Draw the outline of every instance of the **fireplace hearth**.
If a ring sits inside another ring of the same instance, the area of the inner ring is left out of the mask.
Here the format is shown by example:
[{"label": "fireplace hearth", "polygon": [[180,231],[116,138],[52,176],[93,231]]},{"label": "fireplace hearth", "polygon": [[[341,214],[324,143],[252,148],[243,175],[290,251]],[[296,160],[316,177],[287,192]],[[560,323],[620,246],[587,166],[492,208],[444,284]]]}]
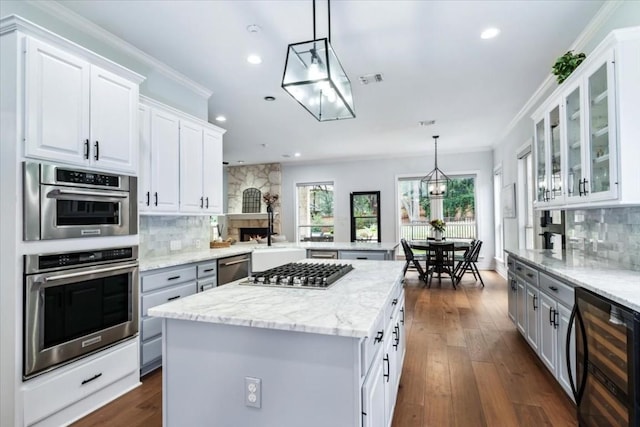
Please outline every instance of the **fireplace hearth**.
[{"label": "fireplace hearth", "polygon": [[240,227],[239,230],[239,241],[243,242],[250,241],[252,237],[267,238],[268,231],[268,227]]}]

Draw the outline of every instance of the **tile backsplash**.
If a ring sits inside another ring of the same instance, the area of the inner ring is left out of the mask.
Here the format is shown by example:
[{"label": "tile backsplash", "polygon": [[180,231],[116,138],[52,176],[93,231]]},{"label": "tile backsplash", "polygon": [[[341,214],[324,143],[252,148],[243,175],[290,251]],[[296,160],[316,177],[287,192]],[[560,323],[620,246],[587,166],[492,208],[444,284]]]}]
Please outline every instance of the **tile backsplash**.
[{"label": "tile backsplash", "polygon": [[583,251],[585,255],[608,259],[618,262],[625,266],[640,271],[640,207],[623,207],[621,208],[608,208],[581,210],[566,210],[566,226],[567,248]]},{"label": "tile backsplash", "polygon": [[[179,253],[190,252],[207,249],[209,245],[210,235],[210,216],[146,216],[144,215],[140,217],[140,228],[139,232],[140,240],[140,257],[144,258],[160,256]],[[174,241],[174,247],[179,246],[180,249],[171,250],[171,244]]]}]

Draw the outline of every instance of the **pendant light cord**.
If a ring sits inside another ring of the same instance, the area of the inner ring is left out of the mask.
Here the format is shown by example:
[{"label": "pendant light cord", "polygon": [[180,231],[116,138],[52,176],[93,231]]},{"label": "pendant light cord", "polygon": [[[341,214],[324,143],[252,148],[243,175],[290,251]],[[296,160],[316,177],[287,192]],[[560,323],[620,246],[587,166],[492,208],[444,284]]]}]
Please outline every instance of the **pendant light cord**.
[{"label": "pendant light cord", "polygon": [[[316,1],[314,0],[312,2],[313,24],[313,40],[317,40],[316,31]],[[331,42],[331,28],[330,7],[330,0],[327,0],[328,18],[328,41]]]},{"label": "pendant light cord", "polygon": [[328,16],[328,38],[329,44],[331,41],[331,27],[330,8],[330,0],[327,0]]},{"label": "pendant light cord", "polygon": [[438,135],[434,136],[433,137],[435,141],[435,169],[438,170],[438,165],[437,160],[438,162],[437,153],[437,141],[439,137]]},{"label": "pendant light cord", "polygon": [[316,40],[316,15],[315,0],[312,1],[313,9],[313,40]]}]

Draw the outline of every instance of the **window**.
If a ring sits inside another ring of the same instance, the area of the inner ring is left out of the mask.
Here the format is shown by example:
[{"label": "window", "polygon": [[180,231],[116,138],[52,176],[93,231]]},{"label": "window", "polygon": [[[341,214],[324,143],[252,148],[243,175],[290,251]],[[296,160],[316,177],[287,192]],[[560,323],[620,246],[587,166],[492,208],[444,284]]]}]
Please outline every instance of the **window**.
[{"label": "window", "polygon": [[243,191],[242,209],[242,213],[259,213],[261,209],[261,191],[256,188],[249,188]]},{"label": "window", "polygon": [[503,222],[501,205],[502,195],[502,186],[503,180],[502,167],[500,166],[494,170],[493,186],[494,188],[494,229],[495,251],[495,257],[498,261],[503,262]]},{"label": "window", "polygon": [[519,240],[519,248],[524,249],[534,249],[534,215],[533,211],[534,193],[535,190],[533,178],[533,162],[531,150],[531,142],[523,146],[518,152],[518,218]]},{"label": "window", "polygon": [[328,241],[330,242],[334,240],[334,190],[332,181],[322,183],[306,183],[297,185],[297,205],[298,209],[297,220],[297,225],[298,241]]},{"label": "window", "polygon": [[447,196],[443,199],[431,199],[427,198],[426,186],[420,182],[423,177],[415,177],[399,178],[398,184],[400,237],[409,240],[424,240],[431,236],[432,232],[429,223],[431,219],[441,216],[446,223],[445,237],[454,238],[476,238],[477,234],[475,211],[475,176],[452,176],[448,187]]},{"label": "window", "polygon": [[371,192],[354,192],[350,194],[351,227],[351,241],[374,241],[381,242],[380,215],[380,191],[373,191]]}]

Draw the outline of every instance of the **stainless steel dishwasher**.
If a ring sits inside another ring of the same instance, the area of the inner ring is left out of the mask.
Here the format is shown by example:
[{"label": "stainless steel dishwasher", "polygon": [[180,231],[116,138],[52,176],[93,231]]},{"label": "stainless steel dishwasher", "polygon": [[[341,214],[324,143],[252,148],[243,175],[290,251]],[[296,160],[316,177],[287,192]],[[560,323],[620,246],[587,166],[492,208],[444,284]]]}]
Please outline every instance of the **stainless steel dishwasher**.
[{"label": "stainless steel dishwasher", "polygon": [[249,274],[250,259],[250,254],[239,255],[218,259],[218,264],[217,285],[220,286],[240,279],[247,278]]},{"label": "stainless steel dishwasher", "polygon": [[308,258],[315,259],[338,259],[338,251],[328,250],[309,250],[308,253]]}]

